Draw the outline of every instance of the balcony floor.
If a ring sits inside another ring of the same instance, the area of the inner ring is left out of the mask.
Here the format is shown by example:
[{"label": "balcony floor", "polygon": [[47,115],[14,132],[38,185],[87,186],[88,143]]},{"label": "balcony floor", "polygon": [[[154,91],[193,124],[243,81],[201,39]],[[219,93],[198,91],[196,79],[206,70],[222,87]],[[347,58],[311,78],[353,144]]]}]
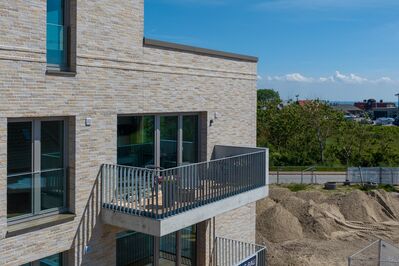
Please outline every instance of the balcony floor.
[{"label": "balcony floor", "polygon": [[163,219],[156,219],[142,215],[128,213],[123,211],[123,209],[113,209],[108,207],[102,209],[102,218],[104,223],[108,224],[129,230],[135,231],[155,236],[161,237],[168,234],[209,219],[216,216],[230,211],[260,200],[268,195],[268,186],[255,189],[213,202],[169,216]]}]

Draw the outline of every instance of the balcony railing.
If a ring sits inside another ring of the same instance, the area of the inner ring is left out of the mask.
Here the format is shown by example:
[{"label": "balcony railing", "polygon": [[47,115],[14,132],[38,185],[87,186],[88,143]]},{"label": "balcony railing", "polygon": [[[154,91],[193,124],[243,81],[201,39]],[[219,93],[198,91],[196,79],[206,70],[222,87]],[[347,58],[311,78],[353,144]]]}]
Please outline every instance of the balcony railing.
[{"label": "balcony railing", "polygon": [[106,164],[102,166],[102,207],[131,215],[144,216],[160,220],[196,208],[261,187],[266,186],[266,164],[267,152],[264,148],[244,154],[198,163],[186,165],[165,170],[158,170]]},{"label": "balcony railing", "polygon": [[216,237],[214,244],[213,261],[215,266],[239,266],[250,265],[265,266],[267,265],[266,258],[267,253],[266,247],[234,240],[224,238]]}]

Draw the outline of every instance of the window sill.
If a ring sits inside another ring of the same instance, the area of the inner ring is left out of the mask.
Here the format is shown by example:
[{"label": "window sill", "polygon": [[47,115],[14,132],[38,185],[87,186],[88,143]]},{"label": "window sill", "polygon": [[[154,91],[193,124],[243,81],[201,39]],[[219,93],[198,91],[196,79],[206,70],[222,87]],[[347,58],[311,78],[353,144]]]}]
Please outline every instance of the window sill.
[{"label": "window sill", "polygon": [[46,71],[46,75],[56,76],[69,77],[74,77],[78,74],[74,71],[67,71],[51,69],[47,69]]},{"label": "window sill", "polygon": [[7,238],[27,233],[45,228],[57,225],[68,222],[73,221],[76,216],[75,214],[56,214],[58,215],[54,215],[34,220],[27,221],[16,224],[10,225],[8,227],[6,238],[7,236]]}]

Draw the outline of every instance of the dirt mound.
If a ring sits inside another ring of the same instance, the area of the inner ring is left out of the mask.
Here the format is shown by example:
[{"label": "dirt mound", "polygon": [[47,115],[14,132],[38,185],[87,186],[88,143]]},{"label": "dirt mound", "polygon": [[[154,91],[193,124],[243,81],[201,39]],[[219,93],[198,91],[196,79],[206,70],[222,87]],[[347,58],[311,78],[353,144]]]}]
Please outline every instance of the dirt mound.
[{"label": "dirt mound", "polygon": [[292,192],[287,188],[274,188],[269,190],[269,198],[275,201],[275,202],[279,202],[288,197],[292,195]]},{"label": "dirt mound", "polygon": [[296,197],[306,200],[313,200],[313,201],[318,203],[320,202],[324,202],[328,197],[328,195],[327,194],[320,191],[316,191],[312,190],[308,191],[306,190],[304,191],[300,191],[296,193]]},{"label": "dirt mound", "polygon": [[262,200],[257,202],[257,207],[256,205],[257,210],[257,214],[262,214],[262,213],[276,204],[276,202],[269,198],[266,198]]},{"label": "dirt mound", "polygon": [[333,192],[328,192],[320,190],[293,192],[286,188],[278,188],[270,189],[270,197],[257,203],[257,241],[262,244],[266,244],[269,248],[269,262],[273,265],[346,265],[348,256],[377,238],[381,238],[399,242],[399,194],[391,193],[381,190],[366,192],[355,189],[351,190],[345,189]]},{"label": "dirt mound", "polygon": [[[343,215],[340,213],[338,208],[332,205],[325,203],[320,204],[316,203],[311,199],[309,200],[305,200],[302,198],[297,197],[299,193],[295,193],[296,196],[290,196],[286,197],[281,201],[281,205],[287,210],[295,216],[300,222],[305,233],[308,234],[314,235],[314,237],[329,238],[334,231],[338,230],[338,226],[334,219],[343,219]],[[311,195],[307,194],[306,198]]]},{"label": "dirt mound", "polygon": [[369,195],[362,191],[358,190],[355,190],[350,193],[344,195],[338,203],[341,212],[344,216],[346,220],[352,221],[373,222],[377,222],[386,221],[390,219],[385,213],[382,206],[373,198]]},{"label": "dirt mound", "polygon": [[275,204],[275,205],[263,212],[259,217],[257,226],[259,230],[259,233],[269,241],[274,242],[280,242],[297,239],[301,239],[303,236],[303,231],[300,223],[296,217],[279,204]]}]

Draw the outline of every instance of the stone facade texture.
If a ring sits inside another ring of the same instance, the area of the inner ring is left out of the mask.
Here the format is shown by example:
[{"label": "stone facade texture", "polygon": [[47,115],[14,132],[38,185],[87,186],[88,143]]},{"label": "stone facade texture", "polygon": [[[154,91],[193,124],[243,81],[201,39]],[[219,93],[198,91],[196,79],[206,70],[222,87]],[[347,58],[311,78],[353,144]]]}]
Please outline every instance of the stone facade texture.
[{"label": "stone facade texture", "polygon": [[[209,160],[214,144],[255,146],[256,142],[256,63],[153,48],[143,47],[143,33],[144,23],[143,0],[86,0],[72,1],[73,34],[76,38],[76,76],[71,77],[46,75],[46,0],[2,0],[0,4],[0,192],[0,265],[15,266],[68,250],[71,265],[115,265],[115,233],[122,230],[105,225],[99,220],[98,187],[96,181],[102,163],[116,163],[117,115],[124,114],[179,112],[203,112],[206,117],[206,153]],[[77,216],[73,221],[7,238],[7,123],[10,118],[43,117],[58,117],[69,117],[70,132],[69,165],[70,208]],[[225,237],[255,241],[255,205],[251,205],[213,219],[215,231]],[[86,128],[84,120],[88,117],[92,118],[92,125]],[[84,245],[90,245],[92,253],[85,254]],[[216,112],[218,117],[210,127],[209,120],[214,118]]]}]

